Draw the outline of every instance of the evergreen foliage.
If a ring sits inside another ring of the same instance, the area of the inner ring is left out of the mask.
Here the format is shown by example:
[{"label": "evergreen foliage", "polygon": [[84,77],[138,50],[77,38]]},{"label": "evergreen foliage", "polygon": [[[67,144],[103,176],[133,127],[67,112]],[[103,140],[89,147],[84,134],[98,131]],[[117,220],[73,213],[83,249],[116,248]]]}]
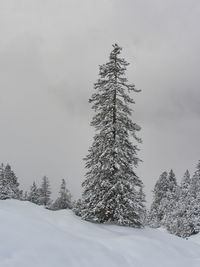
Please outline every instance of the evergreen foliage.
[{"label": "evergreen foliage", "polygon": [[180,186],[182,194],[183,199],[184,198],[187,197],[189,192],[190,188],[191,179],[190,174],[188,170],[187,169],[181,181],[181,185]]},{"label": "evergreen foliage", "polygon": [[66,182],[63,178],[62,180],[61,187],[60,186],[59,196],[55,201],[50,208],[54,210],[66,209],[70,209],[72,208],[71,195],[69,191],[66,186]]},{"label": "evergreen foliage", "polygon": [[83,207],[81,199],[79,199],[76,201],[75,202],[73,205],[73,212],[78,216],[82,216],[82,213]]},{"label": "evergreen foliage", "polygon": [[167,178],[168,174],[167,172],[163,172],[160,176],[158,180],[155,185],[153,192],[153,200],[148,216],[148,223],[151,227],[156,228],[161,226],[163,218],[164,218],[164,211],[162,207],[162,202],[161,202],[165,195],[167,190]]},{"label": "evergreen foliage", "polygon": [[195,234],[199,232],[200,232],[200,160],[197,165],[196,170],[191,180],[190,187],[190,208],[188,211],[189,214],[188,215],[190,219],[190,222],[191,234]]},{"label": "evergreen foliage", "polygon": [[176,183],[176,179],[172,170],[167,177],[167,173],[163,173],[156,184],[154,190],[154,200],[151,206],[148,218],[148,222],[152,227],[156,227],[163,226],[171,233],[181,237],[187,237],[200,232],[200,205],[199,207],[200,199],[200,160],[195,172],[192,178],[190,178],[190,174],[188,170],[185,173],[179,187]]},{"label": "evergreen foliage", "polygon": [[145,207],[146,203],[145,195],[144,193],[143,186],[141,186],[139,190],[139,200],[141,204],[142,202],[143,208],[143,212],[141,213],[141,217],[142,225],[145,225],[146,224],[147,214],[146,205]]},{"label": "evergreen foliage", "polygon": [[196,167],[196,170],[192,178],[191,179],[190,193],[193,198],[195,199],[200,191],[200,161],[199,161]]},{"label": "evergreen foliage", "polygon": [[190,174],[188,170],[187,170],[184,175],[181,181],[180,190],[175,199],[174,206],[174,208],[169,217],[167,223],[166,227],[169,232],[178,236],[182,237],[186,237],[191,235],[191,226],[189,214],[191,202],[190,194],[189,189],[190,191],[190,181],[191,183]]},{"label": "evergreen foliage", "polygon": [[34,181],[30,188],[30,191],[28,196],[28,200],[33,203],[38,204],[39,204],[40,198],[40,191],[37,187],[36,183]]},{"label": "evergreen foliage", "polygon": [[154,188],[153,193],[153,202],[150,209],[148,217],[148,224],[153,227],[156,228],[161,226],[162,225],[167,225],[167,221],[174,207],[177,190],[177,186],[175,174],[174,174],[173,170],[171,170],[168,176],[167,172],[163,172],[160,176]]},{"label": "evergreen foliage", "polygon": [[50,187],[50,183],[48,177],[44,176],[42,179],[41,187],[38,190],[39,196],[38,200],[38,204],[41,205],[48,206],[50,204],[51,200],[50,196],[51,194]]},{"label": "evergreen foliage", "polygon": [[3,164],[0,167],[0,199],[6,199],[11,198],[20,199],[20,193],[18,180],[15,174],[12,170],[10,165],[8,163],[5,167]]},{"label": "evergreen foliage", "polygon": [[28,198],[28,192],[26,190],[23,194],[23,199],[21,200],[28,201],[29,199],[28,200],[29,196]]},{"label": "evergreen foliage", "polygon": [[171,215],[174,211],[176,207],[179,197],[180,193],[180,189],[178,185],[177,184],[175,175],[172,169],[169,173],[168,176],[168,186],[165,197],[162,200],[163,209],[165,210],[165,213],[162,224],[168,227],[168,222],[170,221],[171,217]]},{"label": "evergreen foliage", "polygon": [[23,190],[19,190],[17,199],[22,200],[24,200],[24,194]]},{"label": "evergreen foliage", "polygon": [[92,145],[89,149],[89,154],[85,157],[87,171],[85,180],[82,185],[84,189],[82,201],[82,219],[100,223],[107,222],[113,222],[122,225],[128,225],[136,227],[142,227],[145,210],[144,203],[139,192],[143,185],[141,181],[133,169],[138,165],[139,158],[137,156],[138,147],[130,141],[130,135],[136,142],[142,142],[135,134],[140,130],[140,126],[132,122],[131,117],[132,111],[128,104],[134,104],[134,100],[126,93],[133,92],[138,92],[133,84],[129,84],[125,75],[126,68],[129,64],[124,59],[119,57],[122,49],[116,44],[115,44],[109,58],[109,62],[100,66],[99,76],[100,77],[94,87],[96,91],[88,102],[92,103],[92,108],[96,113],[93,118],[91,124],[96,130]]}]

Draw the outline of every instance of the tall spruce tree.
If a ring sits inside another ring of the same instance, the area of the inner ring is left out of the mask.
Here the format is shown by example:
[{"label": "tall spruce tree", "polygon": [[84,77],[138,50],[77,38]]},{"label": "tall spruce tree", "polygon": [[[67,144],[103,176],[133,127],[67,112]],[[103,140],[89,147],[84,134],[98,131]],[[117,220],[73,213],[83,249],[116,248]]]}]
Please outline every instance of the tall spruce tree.
[{"label": "tall spruce tree", "polygon": [[124,59],[119,57],[122,48],[115,44],[109,58],[108,62],[100,66],[99,78],[94,87],[96,91],[88,102],[93,103],[92,108],[96,113],[93,118],[91,124],[96,130],[92,145],[89,149],[89,154],[85,157],[87,171],[85,180],[82,185],[84,189],[82,203],[82,217],[86,220],[103,223],[104,222],[113,222],[122,225],[128,225],[136,227],[142,227],[145,210],[143,200],[141,200],[141,194],[142,182],[136,174],[134,169],[138,164],[139,159],[137,156],[138,149],[136,144],[131,144],[130,135],[137,143],[142,141],[136,136],[136,132],[140,130],[140,126],[131,121],[132,109],[128,106],[135,103],[133,99],[127,94],[130,92],[139,92],[133,84],[129,84],[125,74],[126,68],[129,64]]}]

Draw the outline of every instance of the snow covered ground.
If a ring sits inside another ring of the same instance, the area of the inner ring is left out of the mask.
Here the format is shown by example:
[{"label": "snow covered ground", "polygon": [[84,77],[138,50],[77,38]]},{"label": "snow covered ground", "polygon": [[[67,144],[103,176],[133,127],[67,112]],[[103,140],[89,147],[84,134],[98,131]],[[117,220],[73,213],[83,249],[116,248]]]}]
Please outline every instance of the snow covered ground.
[{"label": "snow covered ground", "polygon": [[190,238],[189,236],[189,240],[194,242],[198,244],[199,244],[200,247],[200,232],[199,234],[191,236]]},{"label": "snow covered ground", "polygon": [[136,229],[111,225],[104,225],[94,224],[83,221],[69,210],[55,211],[50,211],[31,203],[14,200],[5,200],[0,202],[0,267],[103,267],[200,267],[200,234],[188,240],[184,240],[158,230],[148,229]]}]

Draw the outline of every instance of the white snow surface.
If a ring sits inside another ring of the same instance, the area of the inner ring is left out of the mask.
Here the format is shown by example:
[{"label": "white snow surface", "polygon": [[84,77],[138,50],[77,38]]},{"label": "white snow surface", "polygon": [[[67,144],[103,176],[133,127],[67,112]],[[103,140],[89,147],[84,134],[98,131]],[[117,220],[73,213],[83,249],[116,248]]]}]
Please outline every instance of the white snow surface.
[{"label": "white snow surface", "polygon": [[[47,210],[42,207],[31,203],[14,200],[2,200],[0,203],[0,267],[103,267],[200,267],[200,245],[190,240],[185,240],[166,233],[161,231],[148,228],[142,229],[112,225],[103,225],[90,223],[82,220],[76,216],[69,210],[53,211]],[[200,235],[195,238],[200,239]]]},{"label": "white snow surface", "polygon": [[189,240],[194,242],[200,245],[200,233],[197,234],[189,237]]}]

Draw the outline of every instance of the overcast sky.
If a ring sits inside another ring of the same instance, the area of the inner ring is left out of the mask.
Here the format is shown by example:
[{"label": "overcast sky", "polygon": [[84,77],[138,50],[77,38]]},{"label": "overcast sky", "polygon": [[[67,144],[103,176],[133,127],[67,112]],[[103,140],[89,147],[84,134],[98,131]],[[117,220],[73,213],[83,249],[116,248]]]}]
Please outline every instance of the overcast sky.
[{"label": "overcast sky", "polygon": [[1,162],[10,163],[24,189],[28,189],[34,180],[40,184],[41,176],[48,175],[55,193],[58,189],[61,179],[65,178],[75,199],[80,196],[81,186],[85,174],[83,158],[92,142],[94,131],[89,125],[92,117],[91,109],[88,99],[93,92],[93,85],[98,77],[98,66],[106,62],[113,44],[117,42],[123,48],[122,55],[130,64],[127,72],[128,80],[143,92],[132,96],[136,102],[132,119],[143,127],[140,136],[143,140],[139,156],[143,160],[136,172],[144,182],[148,200],[152,197],[150,193],[161,172],[173,168],[179,180],[188,167],[192,174],[200,157],[200,51],[200,0],[194,0],[83,0],[0,0],[0,158]]}]

